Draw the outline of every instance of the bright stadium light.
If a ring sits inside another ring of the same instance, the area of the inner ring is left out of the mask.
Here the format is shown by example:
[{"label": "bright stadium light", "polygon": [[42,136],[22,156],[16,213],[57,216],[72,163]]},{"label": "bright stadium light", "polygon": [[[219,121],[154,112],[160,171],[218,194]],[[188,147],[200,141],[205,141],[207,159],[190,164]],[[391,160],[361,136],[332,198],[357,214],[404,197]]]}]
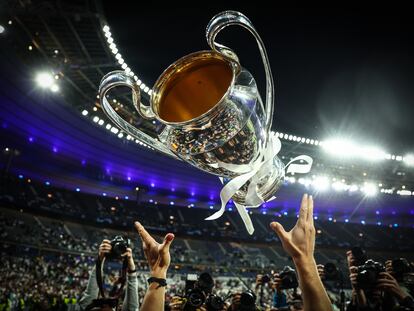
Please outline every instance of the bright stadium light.
[{"label": "bright stadium light", "polygon": [[59,86],[56,84],[52,84],[50,88],[51,91],[55,93],[59,91]]},{"label": "bright stadium light", "polygon": [[318,176],[313,180],[312,184],[316,190],[320,191],[324,191],[328,189],[329,187],[329,181],[327,177],[325,176]]},{"label": "bright stadium light", "polygon": [[410,154],[405,156],[404,157],[404,163],[410,166],[414,166],[414,155]]},{"label": "bright stadium light", "polygon": [[339,191],[343,191],[349,188],[349,186],[348,186],[344,183],[340,181],[337,181],[332,184],[332,188],[336,191],[341,192]]},{"label": "bright stadium light", "polygon": [[52,87],[53,84],[54,86],[55,81],[52,74],[47,72],[40,72],[42,73],[38,73],[36,77],[36,81],[39,87],[44,88],[48,88]]},{"label": "bright stadium light", "polygon": [[4,32],[5,30],[4,26],[0,25],[0,34]]},{"label": "bright stadium light", "polygon": [[82,111],[82,115],[84,116],[88,115],[88,111],[86,109]]},{"label": "bright stadium light", "polygon": [[361,189],[367,196],[375,196],[377,194],[378,190],[377,186],[374,184],[370,183],[366,183]]},{"label": "bright stadium light", "polygon": [[330,139],[323,142],[322,147],[326,152],[339,157],[344,158],[350,158],[352,157],[357,158],[361,158],[370,161],[375,161],[387,159],[387,153],[381,149],[377,147],[369,146],[360,146],[348,140],[344,139]]},{"label": "bright stadium light", "polygon": [[347,140],[337,139],[333,139],[325,141],[322,148],[328,153],[342,157],[348,157],[352,156],[356,153],[358,152],[357,148],[354,144]]}]

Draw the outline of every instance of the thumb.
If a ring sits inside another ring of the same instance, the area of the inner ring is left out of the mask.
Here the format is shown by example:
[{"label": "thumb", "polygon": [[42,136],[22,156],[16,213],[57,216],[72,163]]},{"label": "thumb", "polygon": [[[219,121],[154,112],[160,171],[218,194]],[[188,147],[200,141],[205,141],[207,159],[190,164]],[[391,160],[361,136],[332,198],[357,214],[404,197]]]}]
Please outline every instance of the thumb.
[{"label": "thumb", "polygon": [[165,237],[163,242],[161,246],[161,251],[165,252],[169,251],[170,246],[172,242],[175,237],[174,234],[170,233],[168,233]]},{"label": "thumb", "polygon": [[272,222],[270,225],[270,226],[275,233],[277,234],[281,241],[282,241],[286,240],[287,234],[287,233],[281,224],[277,222]]}]

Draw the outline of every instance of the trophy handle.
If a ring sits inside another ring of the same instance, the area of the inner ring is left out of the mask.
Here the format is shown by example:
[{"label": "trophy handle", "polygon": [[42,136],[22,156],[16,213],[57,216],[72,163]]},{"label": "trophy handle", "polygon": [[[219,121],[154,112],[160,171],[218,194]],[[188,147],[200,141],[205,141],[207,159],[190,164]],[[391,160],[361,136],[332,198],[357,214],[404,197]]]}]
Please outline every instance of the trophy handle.
[{"label": "trophy handle", "polygon": [[99,97],[103,110],[110,120],[119,126],[122,130],[142,142],[152,147],[158,151],[178,159],[180,159],[166,147],[161,142],[138,129],[122,118],[113,108],[108,101],[106,95],[112,89],[119,86],[128,86],[132,91],[133,104],[135,108],[142,117],[146,119],[154,119],[155,116],[150,107],[142,104],[140,100],[140,89],[133,79],[123,71],[117,70],[118,71],[113,71],[107,74],[102,78],[99,89]]},{"label": "trophy handle", "polygon": [[206,36],[208,44],[213,50],[218,52],[238,63],[239,63],[237,55],[229,48],[216,42],[215,39],[219,32],[228,26],[237,25],[244,27],[254,36],[257,42],[264,66],[266,77],[266,100],[265,104],[266,118],[266,122],[265,127],[266,133],[270,132],[272,124],[274,100],[274,86],[272,74],[269,61],[265,47],[263,42],[250,20],[246,16],[239,12],[235,11],[224,11],[214,16],[207,25],[206,32]]}]

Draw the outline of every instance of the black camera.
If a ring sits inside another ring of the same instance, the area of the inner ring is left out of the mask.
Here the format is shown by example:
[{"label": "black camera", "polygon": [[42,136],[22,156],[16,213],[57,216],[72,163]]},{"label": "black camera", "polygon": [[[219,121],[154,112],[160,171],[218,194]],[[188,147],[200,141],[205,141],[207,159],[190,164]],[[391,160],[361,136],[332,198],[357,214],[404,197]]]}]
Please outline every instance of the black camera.
[{"label": "black camera", "polygon": [[361,266],[368,260],[365,250],[360,247],[353,247],[351,250],[352,253],[355,261],[355,266]]},{"label": "black camera", "polygon": [[357,267],[357,281],[359,288],[364,289],[371,289],[375,287],[378,279],[379,277],[379,273],[384,272],[385,272],[385,268],[382,264],[371,259],[370,259],[366,261],[364,265],[360,266]]},{"label": "black camera", "polygon": [[185,296],[186,300],[185,310],[193,310],[200,307],[205,303],[206,299],[206,295],[201,289],[197,288],[193,288],[188,290]]},{"label": "black camera", "polygon": [[204,304],[210,309],[207,310],[220,310],[218,309],[214,309],[217,304],[220,304],[220,300],[223,302],[222,307],[224,303],[220,297],[211,294],[212,290],[214,286],[214,281],[210,274],[206,272],[199,275],[196,281],[194,279],[197,275],[191,275],[187,276],[186,287],[186,292],[185,294],[186,302],[184,310],[194,310],[200,307]]},{"label": "black camera", "polygon": [[218,311],[223,309],[224,305],[224,300],[220,297],[216,295],[212,294],[210,294],[207,298],[205,302],[205,306],[208,311]]},{"label": "black camera", "polygon": [[392,262],[392,266],[393,274],[398,281],[403,281],[404,275],[408,273],[412,272],[411,266],[407,259],[403,258],[399,258],[397,259],[393,259]]},{"label": "black camera", "polygon": [[238,310],[243,311],[255,311],[256,309],[256,301],[257,297],[256,296],[252,291],[248,290],[249,291],[242,292],[241,295],[240,300],[240,304]]},{"label": "black camera", "polygon": [[261,279],[262,283],[262,284],[269,283],[271,279],[269,275],[268,274],[264,274]]},{"label": "black camera", "polygon": [[127,238],[122,236],[115,236],[115,238],[110,241],[111,246],[111,250],[110,253],[108,253],[107,257],[114,259],[119,258],[121,258],[121,255],[125,253],[130,245],[130,239]]},{"label": "black camera", "polygon": [[325,279],[327,281],[335,281],[339,279],[340,275],[340,273],[338,267],[333,263],[329,262],[324,265],[324,269]]},{"label": "black camera", "polygon": [[280,290],[281,289],[286,289],[297,288],[298,286],[298,282],[295,270],[293,269],[289,266],[285,266],[283,270],[279,272],[279,277],[281,280]]}]

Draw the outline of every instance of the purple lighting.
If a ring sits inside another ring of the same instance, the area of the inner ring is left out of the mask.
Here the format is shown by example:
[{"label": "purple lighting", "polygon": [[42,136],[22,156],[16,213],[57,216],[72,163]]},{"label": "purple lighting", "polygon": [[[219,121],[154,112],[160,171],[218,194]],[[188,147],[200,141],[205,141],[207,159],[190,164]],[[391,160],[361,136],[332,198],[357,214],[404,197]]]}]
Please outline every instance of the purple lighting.
[{"label": "purple lighting", "polygon": [[125,200],[128,200],[130,198],[127,196],[125,196]]},{"label": "purple lighting", "polygon": [[47,180],[45,183],[46,186],[49,186],[50,184],[49,180],[48,182]]},{"label": "purple lighting", "polygon": [[108,196],[107,195],[105,192],[101,194],[104,196]]},{"label": "purple lighting", "polygon": [[174,205],[175,203],[172,201],[170,201],[170,205]]},{"label": "purple lighting", "polygon": [[80,192],[80,188],[76,188],[76,192]]},{"label": "purple lighting", "polygon": [[175,188],[171,188],[171,191],[174,192],[175,192]]},{"label": "purple lighting", "polygon": [[34,138],[33,137],[29,137],[28,140],[31,144],[34,140]]},{"label": "purple lighting", "polygon": [[361,222],[360,220],[361,224],[365,225],[366,224],[365,220],[361,220]]},{"label": "purple lighting", "polygon": [[349,221],[349,219],[345,219],[345,223],[348,223]]},{"label": "purple lighting", "polygon": [[127,178],[128,181],[131,181],[131,177],[129,175]]},{"label": "purple lighting", "polygon": [[193,190],[191,193],[191,196],[195,196],[195,192]]},{"label": "purple lighting", "polygon": [[156,185],[152,182],[150,185],[153,189],[155,186]]},{"label": "purple lighting", "polygon": [[20,174],[21,175],[18,175],[19,180],[20,179],[23,179],[24,177],[24,176]]},{"label": "purple lighting", "polygon": [[54,153],[57,153],[58,152],[58,148],[55,146],[54,145],[52,149]]},{"label": "purple lighting", "polygon": [[380,212],[378,210],[375,212],[377,216],[378,214],[379,216]]}]

